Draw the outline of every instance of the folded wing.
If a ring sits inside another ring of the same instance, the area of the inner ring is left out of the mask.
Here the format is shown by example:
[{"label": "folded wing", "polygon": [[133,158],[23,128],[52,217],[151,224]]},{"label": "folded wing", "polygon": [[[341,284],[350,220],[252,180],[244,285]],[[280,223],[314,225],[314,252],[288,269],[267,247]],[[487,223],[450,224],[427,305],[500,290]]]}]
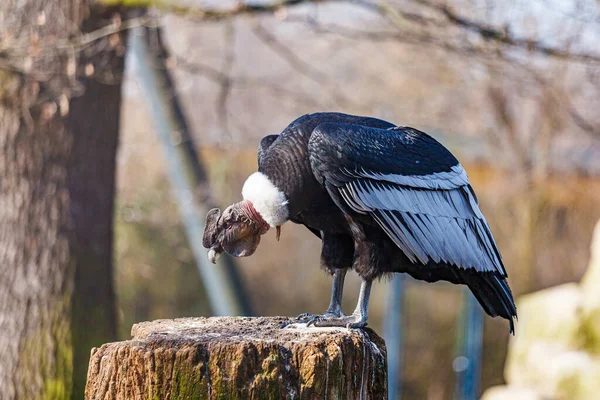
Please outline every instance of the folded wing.
[{"label": "folded wing", "polygon": [[309,151],[313,172],[317,178],[325,183],[333,199],[343,209],[371,216],[411,261],[426,264],[430,261],[447,263],[462,269],[473,269],[479,272],[495,272],[505,278],[506,273],[498,250],[488,225],[478,206],[478,202],[463,168],[453,155],[443,146],[425,133],[406,127],[397,127],[386,130],[348,124],[326,123],[318,126],[312,134],[309,144]]}]

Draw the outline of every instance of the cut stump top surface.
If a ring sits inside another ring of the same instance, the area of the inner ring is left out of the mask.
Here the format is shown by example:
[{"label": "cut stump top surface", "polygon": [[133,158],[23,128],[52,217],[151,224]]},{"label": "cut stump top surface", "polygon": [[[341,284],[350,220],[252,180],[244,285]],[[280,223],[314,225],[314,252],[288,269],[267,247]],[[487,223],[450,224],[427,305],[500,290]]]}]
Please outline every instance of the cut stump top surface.
[{"label": "cut stump top surface", "polygon": [[132,326],[132,340],[107,344],[92,350],[86,389],[86,399],[203,399],[314,399],[321,398],[336,399],[381,399],[387,397],[386,352],[384,341],[371,329],[326,328],[308,327],[304,324],[292,324],[282,328],[284,324],[294,323],[293,319],[285,317],[200,317],[144,322]]},{"label": "cut stump top surface", "polygon": [[[295,323],[294,319],[286,317],[197,317],[193,318],[167,319],[144,322],[133,325],[131,332],[133,340],[159,341],[166,340],[185,343],[193,342],[199,344],[225,344],[232,345],[245,342],[311,342],[318,343],[351,337],[366,338],[375,346],[383,344],[383,340],[372,329],[350,329],[339,327],[308,327],[302,323]],[[283,328],[287,324],[291,324]]]}]

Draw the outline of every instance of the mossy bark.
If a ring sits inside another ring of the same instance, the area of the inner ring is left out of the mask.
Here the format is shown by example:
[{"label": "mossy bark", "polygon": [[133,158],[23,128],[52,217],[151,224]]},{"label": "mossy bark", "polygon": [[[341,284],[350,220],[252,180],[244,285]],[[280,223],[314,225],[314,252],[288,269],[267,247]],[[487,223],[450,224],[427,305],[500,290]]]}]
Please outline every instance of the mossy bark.
[{"label": "mossy bark", "polygon": [[135,325],[132,330],[133,340],[106,344],[92,351],[85,396],[86,400],[107,399],[382,399],[387,398],[386,352],[384,341],[371,330],[348,330],[344,328],[308,328],[303,324],[280,327],[282,323],[291,322],[286,318],[248,318],[217,317],[213,318],[190,318],[147,322]]},{"label": "mossy bark", "polygon": [[90,348],[116,337],[114,300],[112,276],[112,226],[116,152],[119,128],[121,76],[124,69],[122,34],[105,37],[82,48],[55,45],[110,23],[110,12],[91,7],[87,0],[67,0],[56,3],[36,0],[0,1],[0,85],[0,398],[5,399],[82,399]]}]

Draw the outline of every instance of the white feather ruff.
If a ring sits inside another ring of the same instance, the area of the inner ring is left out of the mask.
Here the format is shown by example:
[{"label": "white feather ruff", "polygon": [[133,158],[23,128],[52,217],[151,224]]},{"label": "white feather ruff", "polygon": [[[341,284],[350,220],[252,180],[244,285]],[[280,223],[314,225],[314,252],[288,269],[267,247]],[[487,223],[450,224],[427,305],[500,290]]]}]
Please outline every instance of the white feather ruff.
[{"label": "white feather ruff", "polygon": [[254,208],[271,227],[279,226],[286,222],[289,218],[288,201],[284,193],[280,190],[271,182],[267,176],[260,172],[256,172],[249,176],[243,186],[242,193],[243,199],[251,201]]}]

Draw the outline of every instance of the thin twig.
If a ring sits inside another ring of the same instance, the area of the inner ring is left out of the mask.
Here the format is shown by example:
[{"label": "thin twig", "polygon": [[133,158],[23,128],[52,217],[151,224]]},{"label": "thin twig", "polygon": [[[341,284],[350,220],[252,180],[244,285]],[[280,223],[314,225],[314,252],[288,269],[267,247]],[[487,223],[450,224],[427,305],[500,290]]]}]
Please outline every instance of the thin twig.
[{"label": "thin twig", "polygon": [[226,49],[224,59],[224,64],[222,68],[223,74],[220,83],[220,90],[217,102],[217,113],[224,136],[228,137],[230,136],[228,120],[228,100],[231,90],[231,73],[235,60],[235,32],[233,24],[229,21],[225,29],[225,35]]},{"label": "thin twig", "polygon": [[323,87],[331,87],[328,92],[336,103],[346,108],[356,106],[354,102],[349,99],[342,93],[332,87],[330,80],[326,74],[313,67],[312,65],[302,59],[298,55],[282,42],[274,35],[259,24],[257,24],[253,31],[259,39],[279,56],[294,70],[309,79]]},{"label": "thin twig", "polygon": [[300,104],[313,107],[319,106],[314,98],[292,90],[284,86],[279,85],[267,79],[253,77],[239,76],[227,76],[220,71],[208,65],[196,62],[192,63],[184,60],[180,57],[174,56],[178,68],[188,73],[193,74],[200,75],[220,85],[225,81],[228,80],[232,88],[243,89],[254,87],[264,89],[272,92],[278,95],[283,95],[291,99]]},{"label": "thin twig", "polygon": [[328,79],[326,74],[318,70],[295,54],[289,47],[284,44],[274,35],[263,27],[260,23],[254,27],[253,31],[259,39],[283,59],[299,73],[304,76],[320,84],[326,84]]},{"label": "thin twig", "polygon": [[585,53],[578,53],[559,48],[548,46],[534,39],[517,37],[513,36],[508,29],[498,29],[491,26],[468,18],[460,15],[446,4],[435,4],[426,0],[411,0],[417,3],[439,12],[451,23],[465,30],[476,33],[485,40],[491,41],[551,57],[561,59],[567,59],[571,61],[584,62],[600,62],[600,55]]}]

